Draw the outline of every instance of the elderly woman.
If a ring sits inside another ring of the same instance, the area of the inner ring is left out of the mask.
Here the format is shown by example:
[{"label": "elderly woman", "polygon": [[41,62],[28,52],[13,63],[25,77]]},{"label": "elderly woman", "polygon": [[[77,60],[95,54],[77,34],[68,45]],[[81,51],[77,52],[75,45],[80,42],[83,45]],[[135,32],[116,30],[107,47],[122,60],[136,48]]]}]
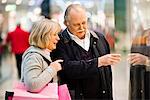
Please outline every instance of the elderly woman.
[{"label": "elderly woman", "polygon": [[34,24],[32,28],[31,33],[29,37],[29,41],[30,47],[25,51],[23,55],[23,59],[21,68],[21,81],[24,82],[25,86],[27,87],[28,91],[33,92],[38,92],[50,82],[57,82],[57,73],[60,69],[61,71],[61,66],[60,62],[62,62],[62,60],[57,60],[53,62],[51,60],[50,56],[50,52],[55,49],[56,49],[56,45],[60,38],[59,38],[58,34],[61,30],[61,28],[59,24],[55,22],[48,19],[42,19]]}]

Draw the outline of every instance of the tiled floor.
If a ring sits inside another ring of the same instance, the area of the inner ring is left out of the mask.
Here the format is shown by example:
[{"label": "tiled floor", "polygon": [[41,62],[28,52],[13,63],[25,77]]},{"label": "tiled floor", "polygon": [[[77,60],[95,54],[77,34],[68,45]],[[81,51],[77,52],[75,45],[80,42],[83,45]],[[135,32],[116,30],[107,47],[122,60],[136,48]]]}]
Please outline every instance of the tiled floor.
[{"label": "tiled floor", "polygon": [[[129,78],[129,66],[127,62],[125,57],[123,57],[120,63],[116,65],[112,66],[113,78],[113,88],[114,86],[113,90],[114,100],[128,100],[128,90],[129,84],[128,86],[129,80],[128,82]],[[5,58],[3,58],[1,71],[2,73],[2,78],[0,78],[0,100],[4,100],[4,95],[6,90],[12,91],[10,90],[12,90],[12,86],[13,82],[18,80],[17,77],[17,71],[16,69],[14,56],[8,56]]]}]

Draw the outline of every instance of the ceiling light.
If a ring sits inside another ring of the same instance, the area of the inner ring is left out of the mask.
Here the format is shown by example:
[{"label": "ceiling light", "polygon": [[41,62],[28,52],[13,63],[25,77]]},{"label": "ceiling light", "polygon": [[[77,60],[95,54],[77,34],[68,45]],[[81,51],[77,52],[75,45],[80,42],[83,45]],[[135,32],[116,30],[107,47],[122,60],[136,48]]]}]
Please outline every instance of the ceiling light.
[{"label": "ceiling light", "polygon": [[22,2],[22,0],[16,0],[16,5],[20,5]]},{"label": "ceiling light", "polygon": [[6,0],[2,0],[2,3],[6,3],[8,1]]},{"label": "ceiling light", "polygon": [[30,6],[34,6],[35,4],[35,0],[30,0],[28,4]]}]

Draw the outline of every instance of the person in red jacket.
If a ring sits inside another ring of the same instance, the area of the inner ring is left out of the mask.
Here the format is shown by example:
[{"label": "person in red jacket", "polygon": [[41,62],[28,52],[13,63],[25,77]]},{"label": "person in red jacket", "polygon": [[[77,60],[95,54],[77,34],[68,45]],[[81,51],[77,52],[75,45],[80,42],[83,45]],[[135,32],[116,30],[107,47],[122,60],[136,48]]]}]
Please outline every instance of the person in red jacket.
[{"label": "person in red jacket", "polygon": [[17,24],[17,26],[15,30],[11,32],[8,33],[6,39],[3,41],[5,41],[4,44],[9,43],[10,43],[11,47],[12,54],[13,52],[15,55],[16,61],[18,72],[19,79],[21,76],[21,68],[22,56],[24,52],[29,46],[29,41],[28,43],[29,36],[29,32],[27,32],[22,29],[21,30],[21,25],[19,24]]}]

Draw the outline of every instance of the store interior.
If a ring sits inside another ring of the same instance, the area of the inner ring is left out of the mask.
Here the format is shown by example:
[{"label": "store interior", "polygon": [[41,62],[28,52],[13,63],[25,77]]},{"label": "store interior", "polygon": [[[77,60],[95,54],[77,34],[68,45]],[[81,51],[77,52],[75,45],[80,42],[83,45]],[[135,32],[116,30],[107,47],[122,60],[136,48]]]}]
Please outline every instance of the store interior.
[{"label": "store interior", "polygon": [[[137,39],[139,36],[143,36],[144,31],[150,28],[150,0],[0,0],[0,35],[2,39],[5,38],[8,32],[13,31],[18,23],[21,23],[21,28],[29,32],[30,32],[33,23],[39,20],[44,17],[49,18],[60,23],[62,29],[65,29],[65,25],[63,24],[64,12],[67,6],[72,3],[77,3],[83,5],[87,9],[87,13],[89,25],[90,29],[96,31],[103,33],[109,43],[112,53],[120,53],[122,56],[122,62],[112,68],[114,81],[113,86],[114,86],[113,91],[113,95],[116,100],[128,100],[129,96],[129,68],[130,66],[126,59],[130,51],[132,44],[133,40]],[[1,54],[2,58],[2,62],[0,70],[2,74],[2,77],[0,77],[0,91],[0,99],[4,99],[5,90],[12,90],[12,83],[17,80],[17,74],[15,66],[14,56],[11,54],[9,46],[5,48],[5,52]],[[142,40],[139,38],[136,43]]]}]

